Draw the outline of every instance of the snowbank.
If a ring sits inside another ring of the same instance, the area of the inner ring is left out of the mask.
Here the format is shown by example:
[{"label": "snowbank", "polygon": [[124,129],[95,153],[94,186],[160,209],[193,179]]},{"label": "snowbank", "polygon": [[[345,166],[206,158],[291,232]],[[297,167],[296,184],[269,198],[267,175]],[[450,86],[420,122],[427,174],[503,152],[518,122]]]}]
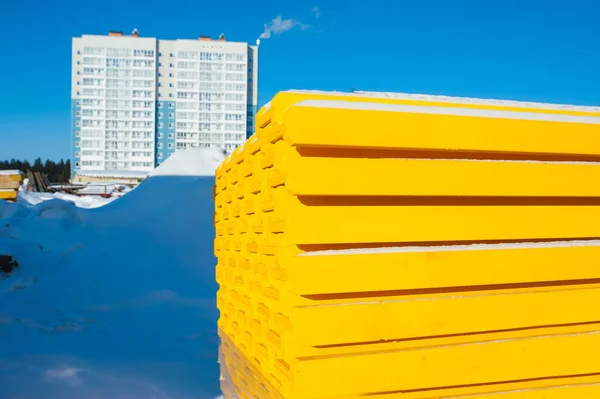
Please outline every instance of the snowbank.
[{"label": "snowbank", "polygon": [[0,253],[12,255],[21,265],[11,276],[0,280],[0,342],[11,344],[0,345],[0,396],[10,398],[81,399],[148,399],[212,399],[219,395],[218,340],[216,329],[217,312],[215,301],[217,286],[214,275],[213,228],[212,177],[158,177],[148,178],[130,193],[100,208],[83,210],[71,203],[53,198],[34,205],[0,202]]},{"label": "snowbank", "polygon": [[225,159],[226,155],[225,151],[215,148],[189,148],[189,149],[178,151],[173,154],[160,165],[154,171],[150,172],[150,176],[214,176],[217,166]]},{"label": "snowbank", "polygon": [[[28,182],[26,178],[18,194],[18,201],[26,205],[36,205],[46,201],[57,199],[72,203],[81,208],[97,208],[107,205],[132,190],[124,184],[117,182],[97,183],[89,184],[77,192],[86,196],[79,196],[61,193],[39,193],[26,191]],[[177,151],[158,167],[151,172],[149,176],[214,176],[217,167],[226,157],[224,150],[212,148],[191,148],[185,150]],[[109,171],[101,172],[80,172],[80,176],[91,174],[95,176],[112,177],[119,176],[133,176],[141,172],[123,172]],[[100,196],[108,193],[112,195],[109,199]]]}]

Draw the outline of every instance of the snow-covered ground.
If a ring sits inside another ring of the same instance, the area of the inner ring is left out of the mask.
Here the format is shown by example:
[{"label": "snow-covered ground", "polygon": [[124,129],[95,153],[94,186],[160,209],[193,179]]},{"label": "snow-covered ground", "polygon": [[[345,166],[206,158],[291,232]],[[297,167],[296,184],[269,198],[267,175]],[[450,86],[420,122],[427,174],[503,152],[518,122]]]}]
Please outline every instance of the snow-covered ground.
[{"label": "snow-covered ground", "polygon": [[190,398],[211,399],[219,395],[218,340],[216,332],[217,312],[215,302],[217,285],[214,278],[212,188],[215,177],[203,175],[214,171],[189,164],[192,170],[181,165],[177,158],[205,158],[207,165],[214,161],[215,152],[195,150],[173,154],[174,163],[164,163],[159,171],[128,194],[99,208],[85,209],[55,198],[33,205],[23,202],[13,204],[0,201],[0,253],[14,256],[20,266],[11,276],[0,279],[0,398],[89,399],[186,399]]}]

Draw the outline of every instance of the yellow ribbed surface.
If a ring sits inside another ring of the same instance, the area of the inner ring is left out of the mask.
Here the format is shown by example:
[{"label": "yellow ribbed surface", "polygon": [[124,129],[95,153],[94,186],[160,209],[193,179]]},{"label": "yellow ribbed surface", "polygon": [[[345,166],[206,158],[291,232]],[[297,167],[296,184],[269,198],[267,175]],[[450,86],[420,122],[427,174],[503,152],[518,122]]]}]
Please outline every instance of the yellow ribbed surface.
[{"label": "yellow ribbed surface", "polygon": [[225,398],[334,398],[364,396],[416,398],[501,398],[511,399],[600,397],[600,222],[600,113],[585,109],[451,102],[287,92],[278,94],[257,116],[258,132],[216,170],[215,213],[219,321],[222,369],[228,371],[223,386]]}]

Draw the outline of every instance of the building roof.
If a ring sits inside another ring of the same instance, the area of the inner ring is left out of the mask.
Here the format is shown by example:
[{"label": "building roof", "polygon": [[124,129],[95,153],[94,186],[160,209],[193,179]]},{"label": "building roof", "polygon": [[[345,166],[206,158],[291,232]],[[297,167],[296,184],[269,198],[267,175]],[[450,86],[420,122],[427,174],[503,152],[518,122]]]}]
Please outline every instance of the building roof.
[{"label": "building roof", "polygon": [[78,176],[94,177],[115,178],[143,178],[147,177],[149,172],[137,171],[110,170],[101,170],[97,171],[89,170],[79,170],[74,173]]},{"label": "building roof", "polygon": [[0,170],[0,175],[21,175],[22,173],[21,171],[17,170]]}]

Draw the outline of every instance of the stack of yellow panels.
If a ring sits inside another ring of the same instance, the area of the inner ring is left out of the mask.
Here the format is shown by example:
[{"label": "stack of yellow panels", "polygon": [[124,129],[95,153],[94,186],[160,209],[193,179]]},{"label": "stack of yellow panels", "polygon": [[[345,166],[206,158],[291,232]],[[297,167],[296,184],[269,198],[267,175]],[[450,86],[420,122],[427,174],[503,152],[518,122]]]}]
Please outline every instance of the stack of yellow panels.
[{"label": "stack of yellow panels", "polygon": [[16,200],[18,189],[21,184],[22,180],[22,175],[20,171],[14,170],[0,170],[0,199],[12,201]]},{"label": "stack of yellow panels", "polygon": [[600,397],[600,109],[403,95],[349,94],[282,92],[257,115],[258,131],[217,169],[215,192],[215,214],[219,320],[226,398],[334,398],[364,396],[414,398],[567,399]]}]

